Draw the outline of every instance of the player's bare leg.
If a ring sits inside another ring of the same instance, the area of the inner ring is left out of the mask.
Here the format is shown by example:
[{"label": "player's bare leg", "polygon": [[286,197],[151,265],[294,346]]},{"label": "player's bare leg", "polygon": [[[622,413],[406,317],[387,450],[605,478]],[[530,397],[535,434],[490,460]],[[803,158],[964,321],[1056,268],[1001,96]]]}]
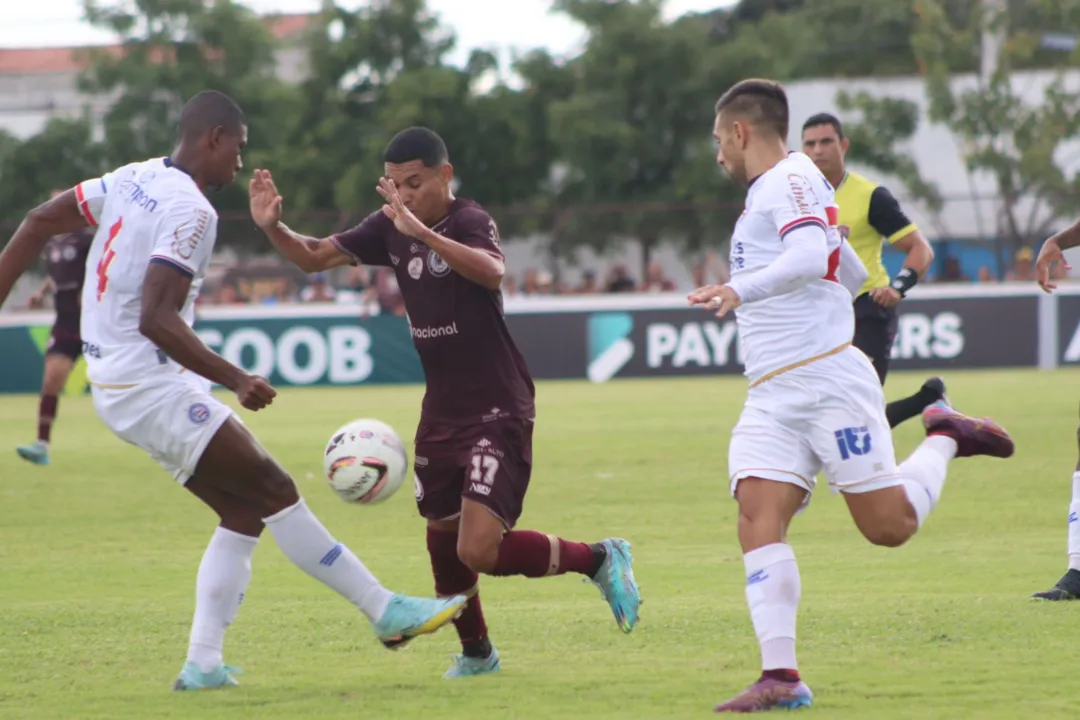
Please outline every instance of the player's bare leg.
[{"label": "player's bare leg", "polygon": [[464,596],[438,600],[421,600],[394,594],[383,586],[351,551],[335,539],[305,505],[290,477],[234,416],[219,429],[203,453],[186,487],[218,513],[221,521],[205,553],[197,579],[196,604],[188,661],[175,687],[180,690],[236,685],[232,669],[222,664],[221,653],[225,631],[233,619],[250,579],[250,558],[263,527],[268,528],[281,550],[296,566],[341,594],[367,616],[383,644],[396,648],[413,637],[435,631],[459,615],[465,604]]},{"label": "player's bare leg", "polygon": [[939,377],[932,377],[927,379],[918,391],[910,396],[893,401],[886,405],[886,417],[890,427],[894,428],[910,419],[918,416],[928,407],[936,402],[946,399],[946,388],[943,379]]},{"label": "player's bare leg", "polygon": [[[1072,477],[1072,495],[1068,518],[1068,554],[1069,562],[1066,574],[1050,590],[1033,594],[1034,599],[1057,601],[1080,600],[1080,456]],[[1077,431],[1078,455],[1080,455],[1080,427]]]},{"label": "player's bare leg", "polygon": [[799,675],[795,650],[796,617],[801,590],[801,581],[793,550],[786,543],[787,531],[791,521],[806,497],[806,490],[796,485],[757,478],[739,480],[735,495],[739,505],[738,535],[743,552],[747,580],[746,593],[754,629],[759,641],[762,661],[762,676],[746,690],[716,708],[716,712],[756,712],[777,708],[794,709],[812,704],[812,694]]},{"label": "player's bare leg", "polygon": [[927,439],[899,466],[900,484],[863,493],[852,490],[845,491],[844,496],[850,512],[861,533],[873,544],[895,548],[905,543],[917,532],[939,500],[945,482],[948,464],[955,458],[982,456],[1010,458],[1015,450],[1013,441],[1004,429],[990,419],[966,417],[942,401],[924,410],[923,421],[927,431]]},{"label": "player's bare leg", "polygon": [[66,355],[55,353],[46,354],[44,366],[44,376],[39,406],[36,443],[18,447],[17,452],[23,459],[38,465],[48,465],[50,460],[51,429],[57,415],[59,396],[63,389],[74,366],[74,360]]}]

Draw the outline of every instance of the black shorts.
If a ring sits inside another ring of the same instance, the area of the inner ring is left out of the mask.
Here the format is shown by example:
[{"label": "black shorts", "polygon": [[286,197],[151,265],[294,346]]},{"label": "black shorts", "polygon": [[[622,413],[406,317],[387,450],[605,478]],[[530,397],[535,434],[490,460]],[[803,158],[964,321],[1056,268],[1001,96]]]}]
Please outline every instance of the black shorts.
[{"label": "black shorts", "polygon": [[73,361],[77,360],[82,352],[82,342],[79,331],[80,325],[77,314],[74,318],[63,316],[58,316],[51,330],[45,355],[61,355],[69,358]]},{"label": "black shorts", "polygon": [[873,301],[869,294],[861,294],[854,302],[855,330],[852,344],[859,349],[870,358],[883,386],[888,372],[892,348],[896,337],[898,325],[898,316],[896,308],[886,308]]},{"label": "black shorts", "polygon": [[448,520],[460,516],[463,497],[477,502],[489,509],[510,530],[520,517],[531,476],[533,420],[509,418],[467,427],[451,427],[426,424],[422,421],[417,434],[414,461],[416,479],[415,492],[419,513],[428,520]]}]

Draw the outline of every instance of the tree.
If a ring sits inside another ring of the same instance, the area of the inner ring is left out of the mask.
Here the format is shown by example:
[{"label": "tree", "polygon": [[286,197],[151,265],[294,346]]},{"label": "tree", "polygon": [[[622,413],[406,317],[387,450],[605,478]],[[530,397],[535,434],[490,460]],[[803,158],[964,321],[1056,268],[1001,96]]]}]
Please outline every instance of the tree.
[{"label": "tree", "polygon": [[709,24],[693,17],[666,25],[661,18],[659,1],[560,0],[555,7],[585,24],[590,34],[584,53],[568,64],[573,85],[569,96],[549,105],[550,135],[563,170],[561,182],[552,188],[556,205],[573,207],[573,215],[553,241],[564,250],[584,245],[602,252],[630,238],[641,243],[646,264],[653,247],[666,240],[694,248],[706,242],[696,205],[691,203],[702,189],[713,198],[721,186],[713,177],[702,187],[689,179],[704,158],[715,157],[709,145],[716,88],[723,86],[710,57]]},{"label": "tree", "polygon": [[[274,40],[262,21],[252,11],[230,0],[137,0],[133,3],[102,4],[94,0],[84,0],[87,17],[92,24],[112,30],[123,39],[120,52],[97,49],[91,53],[91,64],[81,79],[81,89],[90,93],[117,96],[104,118],[104,148],[107,161],[113,166],[171,152],[180,109],[189,97],[205,89],[219,90],[232,96],[244,109],[250,127],[248,159],[260,162],[281,151],[281,121],[298,107],[291,92],[275,76]],[[220,192],[214,203],[222,212],[246,210],[246,190],[239,183]]]},{"label": "tree", "polygon": [[[91,121],[84,117],[72,119],[55,118],[49,121],[41,132],[21,143],[7,133],[0,133],[0,201],[0,223],[18,223],[26,212],[49,198],[50,191],[67,189],[86,179],[98,176],[105,170],[103,148],[93,141]],[[9,238],[5,234],[2,239],[5,244]]]}]

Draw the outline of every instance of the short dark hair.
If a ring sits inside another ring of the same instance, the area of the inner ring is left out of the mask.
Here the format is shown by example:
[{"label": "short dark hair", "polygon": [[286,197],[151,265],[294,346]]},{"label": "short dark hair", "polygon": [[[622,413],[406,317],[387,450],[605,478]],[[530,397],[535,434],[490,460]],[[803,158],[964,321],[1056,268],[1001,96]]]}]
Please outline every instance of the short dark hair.
[{"label": "short dark hair", "polygon": [[739,82],[726,91],[716,104],[715,110],[717,115],[723,112],[730,112],[746,117],[751,124],[771,130],[783,139],[787,138],[789,126],[789,110],[786,92],[778,82],[761,79],[748,79]]},{"label": "short dark hair", "polygon": [[189,99],[182,109],[178,126],[178,134],[181,139],[194,139],[215,127],[222,126],[227,132],[238,133],[246,121],[245,115],[237,103],[227,95],[218,91],[208,90],[199,93]]},{"label": "short dark hair", "polygon": [[804,122],[802,129],[804,131],[810,128],[825,125],[831,125],[837,133],[838,139],[843,140],[844,136],[843,127],[841,121],[835,116],[829,113],[824,112],[813,115]]},{"label": "short dark hair", "polygon": [[429,168],[441,165],[448,161],[448,151],[442,138],[435,132],[425,127],[409,127],[397,133],[387,146],[383,155],[383,162],[396,165],[420,160],[424,166]]}]

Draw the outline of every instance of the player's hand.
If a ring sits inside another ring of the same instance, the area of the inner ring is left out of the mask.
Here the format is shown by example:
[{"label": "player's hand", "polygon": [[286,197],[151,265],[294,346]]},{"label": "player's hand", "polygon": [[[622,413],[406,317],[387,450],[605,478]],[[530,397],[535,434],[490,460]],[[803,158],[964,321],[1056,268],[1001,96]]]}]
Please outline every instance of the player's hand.
[{"label": "player's hand", "polygon": [[1061,263],[1066,270],[1072,269],[1065,259],[1059,244],[1055,238],[1049,238],[1043,244],[1036,261],[1036,275],[1037,283],[1043,291],[1050,293],[1059,286],[1051,278],[1051,271],[1054,265]]},{"label": "player's hand", "polygon": [[271,404],[277,392],[266,379],[255,375],[246,374],[241,377],[234,391],[239,401],[244,408],[254,411],[262,409]]},{"label": "player's hand", "polygon": [[256,169],[249,185],[250,209],[252,217],[258,227],[265,230],[276,225],[281,220],[283,199],[279,193],[269,171]]},{"label": "player's hand", "polygon": [[846,225],[838,225],[836,228],[840,236],[845,240],[849,239],[850,233],[850,227]]},{"label": "player's hand", "polygon": [[388,178],[384,177],[379,180],[377,191],[386,201],[382,209],[383,213],[393,221],[397,230],[407,236],[419,239],[428,228],[403,204],[394,182]]},{"label": "player's hand", "polygon": [[734,289],[727,285],[710,285],[698,289],[689,294],[688,299],[692,306],[702,306],[708,309],[717,309],[716,317],[721,318],[741,305],[741,299]]},{"label": "player's hand", "polygon": [[897,291],[890,287],[879,287],[870,291],[870,296],[874,302],[886,308],[891,308],[897,305],[903,298]]}]

